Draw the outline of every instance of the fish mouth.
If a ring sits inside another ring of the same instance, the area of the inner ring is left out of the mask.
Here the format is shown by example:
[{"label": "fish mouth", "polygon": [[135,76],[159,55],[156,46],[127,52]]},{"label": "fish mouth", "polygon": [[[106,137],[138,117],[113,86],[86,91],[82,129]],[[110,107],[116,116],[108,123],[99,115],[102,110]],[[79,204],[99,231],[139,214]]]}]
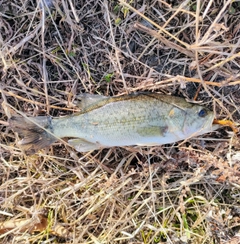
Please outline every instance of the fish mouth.
[{"label": "fish mouth", "polygon": [[230,127],[235,134],[239,132],[239,130],[234,122],[229,120],[220,120],[214,119],[213,122],[213,126],[219,125],[226,126]]},{"label": "fish mouth", "polygon": [[[218,129],[219,127],[220,129],[220,125],[219,124],[215,124],[214,121],[215,121],[213,113],[211,117],[210,115],[209,117],[206,121],[203,126],[203,130],[205,134],[206,133],[212,132]],[[201,134],[203,134],[202,132]]]}]

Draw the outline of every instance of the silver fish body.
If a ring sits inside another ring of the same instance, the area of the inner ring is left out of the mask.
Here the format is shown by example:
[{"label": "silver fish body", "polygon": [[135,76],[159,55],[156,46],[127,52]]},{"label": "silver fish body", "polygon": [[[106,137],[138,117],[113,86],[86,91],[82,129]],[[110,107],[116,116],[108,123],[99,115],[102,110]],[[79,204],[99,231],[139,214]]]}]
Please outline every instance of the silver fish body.
[{"label": "silver fish body", "polygon": [[[77,151],[84,152],[96,149],[108,147],[137,145],[146,146],[160,145],[175,142],[206,133],[214,130],[213,125],[214,113],[203,106],[187,102],[182,98],[154,93],[140,93],[116,97],[107,97],[88,95],[82,97],[83,108],[81,112],[73,115],[64,117],[51,119],[46,117],[24,118],[25,123],[20,123],[16,117],[9,121],[11,126],[24,137],[20,144],[28,150],[36,151],[50,144],[59,138],[68,137],[75,138],[68,141]],[[26,127],[31,127],[30,131]]]}]

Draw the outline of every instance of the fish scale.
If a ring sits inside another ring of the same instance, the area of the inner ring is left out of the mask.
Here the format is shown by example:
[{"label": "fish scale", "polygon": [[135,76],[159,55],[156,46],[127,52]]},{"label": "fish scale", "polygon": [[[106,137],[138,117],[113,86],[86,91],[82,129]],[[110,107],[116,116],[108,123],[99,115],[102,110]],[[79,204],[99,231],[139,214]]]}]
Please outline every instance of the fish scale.
[{"label": "fish scale", "polygon": [[33,118],[14,117],[10,119],[10,124],[15,131],[20,133],[23,138],[19,144],[28,152],[33,153],[42,148],[48,146],[60,138],[66,137],[71,138],[68,142],[78,151],[83,152],[103,148],[117,146],[125,146],[138,145],[145,146],[160,145],[168,143],[172,143],[212,131],[218,127],[213,125],[214,113],[203,106],[187,102],[182,98],[154,93],[139,93],[115,97],[106,97],[98,95],[83,95],[79,97],[82,101],[79,105],[83,111],[68,116],[57,118],[49,119],[45,116]]}]

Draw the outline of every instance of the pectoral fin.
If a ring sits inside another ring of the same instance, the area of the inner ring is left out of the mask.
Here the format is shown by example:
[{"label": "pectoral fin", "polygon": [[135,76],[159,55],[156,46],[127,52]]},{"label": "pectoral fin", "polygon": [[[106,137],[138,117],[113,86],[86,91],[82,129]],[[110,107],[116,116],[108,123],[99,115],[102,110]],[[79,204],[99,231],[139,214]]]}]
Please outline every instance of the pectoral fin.
[{"label": "pectoral fin", "polygon": [[77,139],[74,139],[68,140],[68,143],[72,146],[79,152],[86,152],[99,149],[102,147],[99,144],[90,142],[80,138]]},{"label": "pectoral fin", "polygon": [[167,132],[168,128],[167,126],[162,126],[164,127],[158,126],[148,126],[146,127],[141,127],[137,130],[138,134],[144,137],[148,137],[161,136],[165,136],[163,135]]}]

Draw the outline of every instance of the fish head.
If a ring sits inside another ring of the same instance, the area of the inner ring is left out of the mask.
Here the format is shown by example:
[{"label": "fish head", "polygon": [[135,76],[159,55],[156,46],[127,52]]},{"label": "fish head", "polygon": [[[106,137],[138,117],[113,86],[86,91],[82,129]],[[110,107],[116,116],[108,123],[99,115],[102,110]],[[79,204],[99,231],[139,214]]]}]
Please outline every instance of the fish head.
[{"label": "fish head", "polygon": [[180,140],[192,137],[201,135],[206,133],[211,132],[219,128],[219,125],[213,125],[214,116],[214,112],[203,106],[191,103],[186,103],[185,102],[175,104],[175,105],[171,110],[169,114],[169,123],[168,128],[170,133],[173,133],[176,138]]},{"label": "fish head", "polygon": [[186,109],[185,112],[185,120],[183,126],[183,132],[185,135],[190,137],[195,136],[201,135],[215,130],[220,127],[219,126],[213,124],[214,116],[214,112],[202,106],[194,104],[192,104],[192,107]]}]

